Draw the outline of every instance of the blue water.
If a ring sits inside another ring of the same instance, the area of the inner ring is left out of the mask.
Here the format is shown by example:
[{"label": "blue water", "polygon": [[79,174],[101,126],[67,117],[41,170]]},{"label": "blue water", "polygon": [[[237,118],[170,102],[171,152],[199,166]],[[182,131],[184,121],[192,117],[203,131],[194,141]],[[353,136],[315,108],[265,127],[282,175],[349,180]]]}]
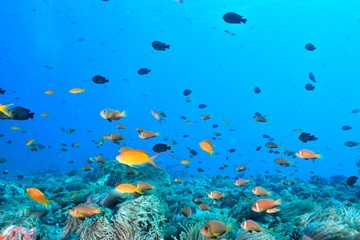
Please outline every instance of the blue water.
[{"label": "blue water", "polygon": [[[175,158],[164,152],[155,161],[173,176],[182,177],[190,174],[207,175],[221,174],[236,177],[234,166],[247,163],[246,175],[255,175],[280,169],[285,177],[294,172],[294,177],[307,178],[314,174],[324,176],[342,174],[346,176],[357,175],[356,161],[359,154],[359,147],[345,147],[344,141],[360,141],[359,114],[350,113],[353,109],[360,108],[359,93],[360,18],[358,14],[360,4],[357,0],[339,1],[332,0],[294,1],[277,0],[269,1],[197,1],[185,0],[183,4],[170,0],[142,1],[87,1],[83,3],[68,1],[30,1],[4,2],[0,12],[2,36],[0,40],[0,87],[7,91],[0,98],[0,104],[11,103],[35,111],[35,119],[26,121],[0,120],[0,133],[5,134],[0,140],[0,156],[9,161],[0,165],[1,172],[8,170],[9,174],[1,174],[1,178],[11,178],[19,174],[26,175],[50,171],[65,172],[82,169],[89,157],[101,154],[113,162],[120,146],[107,141],[101,147],[91,140],[98,140],[104,135],[116,132],[127,137],[122,143],[131,147],[143,149],[153,154],[151,147],[158,142],[170,143],[164,137],[178,142],[173,148]],[[294,167],[284,168],[273,163],[277,157],[285,157],[282,153],[285,149],[295,151],[304,148],[310,149],[324,156],[316,161],[287,158],[294,162]],[[99,114],[104,107],[127,111],[127,117],[111,123],[101,118]],[[198,143],[204,139],[213,137],[216,131],[223,135],[213,141],[215,154],[213,158],[201,150]],[[249,20],[246,24],[227,24],[222,19],[222,15],[229,11],[237,12]],[[280,155],[270,154],[264,145],[268,140],[261,137],[266,133],[282,146]],[[137,137],[136,127],[161,132],[160,137],[143,141]],[[293,132],[297,127],[320,138],[314,142],[303,143],[298,140],[299,133]],[[164,52],[155,51],[150,45],[155,39],[171,45],[170,49]],[[31,152],[25,142],[32,138],[48,148]],[[317,80],[314,91],[305,91],[304,84],[312,82],[307,78],[310,71],[314,73]],[[150,114],[151,110],[164,111],[168,116],[160,125]],[[96,73],[104,76],[111,81],[103,86],[90,81]],[[252,120],[256,111],[268,117],[271,122],[261,123]],[[192,89],[191,103],[187,103],[182,93],[185,88]],[[73,95],[67,92],[73,87],[86,88],[85,93]],[[136,73],[140,67],[151,68],[151,74],[141,76]],[[178,164],[182,159],[192,160],[189,170]],[[304,45],[311,42],[318,48],[314,52],[306,51]],[[190,159],[187,146],[199,153],[194,159]],[[77,129],[73,134],[65,134],[60,127]],[[201,113],[214,116],[206,122],[200,119]],[[179,117],[183,115],[194,122],[189,126]],[[120,131],[114,126],[119,122],[128,128]],[[26,133],[9,129],[14,125],[21,127]],[[43,94],[48,88],[57,91],[54,95]],[[263,90],[258,95],[252,91],[256,85]],[[343,125],[353,126],[350,131],[340,130]],[[80,142],[80,148],[70,147],[73,142]],[[222,171],[217,169],[225,163],[230,166]],[[67,152],[61,151],[61,143],[66,143]],[[204,110],[197,107],[202,103],[209,105]],[[197,173],[198,166],[205,169],[204,173]],[[43,112],[50,113],[50,117],[40,117]],[[260,152],[255,151],[256,146],[263,146]],[[237,149],[235,153],[227,152],[231,148]],[[225,30],[233,32],[234,36],[227,34]],[[223,124],[225,118],[231,126]],[[212,124],[218,124],[219,128],[212,128]]]}]

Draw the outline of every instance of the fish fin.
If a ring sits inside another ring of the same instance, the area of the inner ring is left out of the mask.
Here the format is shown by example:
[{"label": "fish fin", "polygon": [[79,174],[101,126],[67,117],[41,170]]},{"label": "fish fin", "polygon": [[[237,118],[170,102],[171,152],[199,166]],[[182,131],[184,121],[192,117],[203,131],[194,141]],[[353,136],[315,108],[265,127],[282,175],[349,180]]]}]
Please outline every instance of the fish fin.
[{"label": "fish fin", "polygon": [[159,154],[156,154],[151,157],[150,156],[149,162],[150,164],[157,168],[161,168],[155,164],[153,160],[160,154],[162,153],[157,153]]},{"label": "fish fin", "polygon": [[322,159],[324,157],[320,154],[316,154],[316,156],[318,159]]},{"label": "fish fin", "polygon": [[169,49],[170,47],[170,45],[165,45],[164,48]]},{"label": "fish fin", "polygon": [[241,22],[245,24],[247,21],[247,19],[243,18],[239,20],[241,21]]},{"label": "fish fin", "polygon": [[29,113],[28,116],[29,114],[29,118],[34,119],[34,113]]},{"label": "fish fin", "polygon": [[126,117],[126,111],[125,110],[121,112],[120,113],[122,117]]},{"label": "fish fin", "polygon": [[266,212],[269,213],[275,213],[280,211],[280,209],[276,208],[270,208],[272,209],[267,209]]},{"label": "fish fin", "polygon": [[11,115],[7,109],[8,107],[13,105],[15,104],[9,104],[1,105],[0,103],[0,112],[4,113],[6,116],[11,117]]},{"label": "fish fin", "polygon": [[96,214],[101,212],[101,208],[97,208],[95,211]]},{"label": "fish fin", "polygon": [[53,200],[46,200],[43,204],[45,205],[46,209],[48,208],[48,204],[54,202]]},{"label": "fish fin", "polygon": [[280,199],[276,200],[275,202],[277,205],[281,205],[282,204],[282,200]]},{"label": "fish fin", "polygon": [[143,194],[142,190],[141,192],[142,189],[138,187],[137,187],[135,191],[136,192],[140,194]]}]

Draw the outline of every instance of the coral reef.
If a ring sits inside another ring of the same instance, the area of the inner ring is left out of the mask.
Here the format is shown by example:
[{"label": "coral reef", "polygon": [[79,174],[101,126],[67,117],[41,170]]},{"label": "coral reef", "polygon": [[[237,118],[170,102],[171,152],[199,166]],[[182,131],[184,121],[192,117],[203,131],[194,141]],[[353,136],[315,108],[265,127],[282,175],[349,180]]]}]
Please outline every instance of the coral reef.
[{"label": "coral reef", "polygon": [[303,239],[310,240],[339,240],[337,239],[346,240],[355,240],[360,238],[360,232],[357,231],[353,229],[349,229],[349,228],[346,224],[342,224],[338,222],[332,221],[327,221],[325,222],[315,222],[310,224],[304,228],[303,233]]}]

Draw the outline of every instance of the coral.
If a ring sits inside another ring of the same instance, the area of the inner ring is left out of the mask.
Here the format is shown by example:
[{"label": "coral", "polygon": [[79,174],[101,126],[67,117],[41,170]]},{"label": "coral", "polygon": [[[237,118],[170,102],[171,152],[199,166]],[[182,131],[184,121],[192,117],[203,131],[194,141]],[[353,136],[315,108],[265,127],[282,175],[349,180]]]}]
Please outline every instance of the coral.
[{"label": "coral", "polygon": [[316,203],[314,203],[312,198],[311,197],[305,200],[299,200],[290,202],[285,204],[281,206],[281,210],[279,214],[281,218],[284,222],[289,222],[295,220],[297,216],[299,216],[309,212],[312,212],[316,207]]},{"label": "coral", "polygon": [[310,224],[304,228],[303,233],[303,239],[310,240],[338,240],[336,239],[348,240],[359,239],[360,235],[358,231],[351,229],[350,230],[346,224],[340,224],[339,222],[331,221],[327,221],[325,222],[315,222]]},{"label": "coral", "polygon": [[237,240],[275,240],[275,237],[268,233],[262,232],[253,232],[251,233],[247,231],[239,230],[234,239]]},{"label": "coral", "polygon": [[35,240],[36,238],[36,228],[33,228],[29,229],[13,225],[12,225],[7,228],[4,231],[0,236],[0,239],[9,240],[16,240],[20,239],[25,240]]},{"label": "coral", "polygon": [[67,223],[63,229],[63,231],[60,237],[60,240],[68,238],[72,233],[74,233],[83,223],[85,221],[78,218],[74,218],[72,217],[68,219]]}]

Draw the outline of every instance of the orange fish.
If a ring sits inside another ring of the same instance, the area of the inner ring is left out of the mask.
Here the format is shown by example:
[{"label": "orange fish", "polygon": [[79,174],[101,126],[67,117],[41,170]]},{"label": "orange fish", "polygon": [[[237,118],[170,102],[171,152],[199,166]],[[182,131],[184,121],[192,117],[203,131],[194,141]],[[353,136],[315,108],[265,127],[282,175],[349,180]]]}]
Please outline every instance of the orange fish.
[{"label": "orange fish", "polygon": [[244,171],[245,171],[247,167],[245,166],[247,165],[242,164],[244,165],[237,166],[235,169],[237,172]]},{"label": "orange fish", "polygon": [[182,214],[187,217],[191,215],[192,213],[192,211],[190,207],[188,206],[186,207],[184,207],[181,211]]},{"label": "orange fish", "polygon": [[300,150],[296,152],[296,156],[303,159],[316,159],[321,158],[321,155],[314,152],[306,149],[301,149],[303,150]]},{"label": "orange fish", "polygon": [[279,209],[275,208],[277,206],[282,204],[282,203],[281,199],[276,200],[265,198],[261,199],[260,199],[255,202],[252,207],[252,210],[256,212],[262,212],[267,211],[265,212],[271,213],[279,211]]},{"label": "orange fish", "polygon": [[35,140],[34,138],[32,139],[27,140],[25,145],[28,146],[32,144]]},{"label": "orange fish", "polygon": [[257,186],[253,188],[252,191],[255,195],[260,196],[264,196],[271,195],[271,192],[268,191],[260,186]]},{"label": "orange fish", "polygon": [[104,109],[100,112],[100,116],[104,119],[110,121],[108,122],[112,122],[112,120],[118,120],[124,117],[126,117],[126,111],[122,111],[122,112],[108,108],[105,109]]},{"label": "orange fish", "polygon": [[202,204],[198,204],[200,205],[198,206],[200,210],[210,210],[210,208],[207,204],[203,203],[200,203]]},{"label": "orange fish", "polygon": [[148,131],[144,130],[139,133],[138,137],[142,139],[146,139],[153,138],[160,135],[160,133],[158,132]]},{"label": "orange fish", "polygon": [[238,179],[233,183],[237,186],[241,186],[249,182],[249,180],[245,179]]},{"label": "orange fish", "polygon": [[210,154],[211,158],[214,152],[213,149],[213,145],[211,141],[208,139],[203,139],[205,140],[199,143],[201,149]]},{"label": "orange fish", "polygon": [[273,142],[268,142],[264,145],[268,148],[272,148],[270,149],[275,148],[280,148],[280,145],[277,144]]},{"label": "orange fish", "polygon": [[174,181],[174,182],[179,183],[183,182],[183,180],[179,178],[175,178]]},{"label": "orange fish", "polygon": [[242,222],[240,226],[245,230],[251,232],[255,231],[256,232],[264,231],[265,229],[262,227],[256,222],[252,220],[246,220]]},{"label": "orange fish", "polygon": [[46,199],[45,195],[38,189],[34,188],[27,188],[26,190],[30,198],[41,204],[44,204],[46,208],[48,208],[48,204],[54,201]]},{"label": "orange fish", "polygon": [[212,198],[213,199],[219,199],[224,197],[224,193],[217,191],[213,191],[209,193],[207,193],[208,197]]},{"label": "orange fish", "polygon": [[222,222],[216,220],[212,220],[202,226],[201,231],[200,229],[201,234],[207,238],[216,238],[224,234],[230,229],[229,226],[225,226]]},{"label": "orange fish", "polygon": [[101,209],[87,204],[83,204],[76,206],[70,210],[70,215],[75,218],[81,218],[90,217],[101,212]]},{"label": "orange fish", "polygon": [[155,186],[152,185],[146,182],[140,182],[138,183],[137,184],[137,188],[141,190],[150,190],[155,189]]},{"label": "orange fish", "polygon": [[182,159],[180,163],[186,165],[191,163],[191,161],[184,159],[183,161]]},{"label": "orange fish", "polygon": [[121,193],[134,193],[136,192],[140,194],[144,194],[143,193],[139,187],[131,184],[119,184],[118,186],[117,184],[116,191],[117,191]]},{"label": "orange fish", "polygon": [[121,163],[131,166],[141,165],[146,163],[150,163],[152,165],[157,168],[161,168],[160,167],[156,165],[153,161],[160,153],[153,155],[155,156],[150,157],[146,151],[137,149],[129,149],[124,151],[116,157],[116,160]]},{"label": "orange fish", "polygon": [[53,90],[46,90],[44,93],[48,95],[56,94],[55,93],[55,91]]},{"label": "orange fish", "polygon": [[73,88],[68,91],[73,94],[77,94],[85,92],[85,89],[79,88]]}]

